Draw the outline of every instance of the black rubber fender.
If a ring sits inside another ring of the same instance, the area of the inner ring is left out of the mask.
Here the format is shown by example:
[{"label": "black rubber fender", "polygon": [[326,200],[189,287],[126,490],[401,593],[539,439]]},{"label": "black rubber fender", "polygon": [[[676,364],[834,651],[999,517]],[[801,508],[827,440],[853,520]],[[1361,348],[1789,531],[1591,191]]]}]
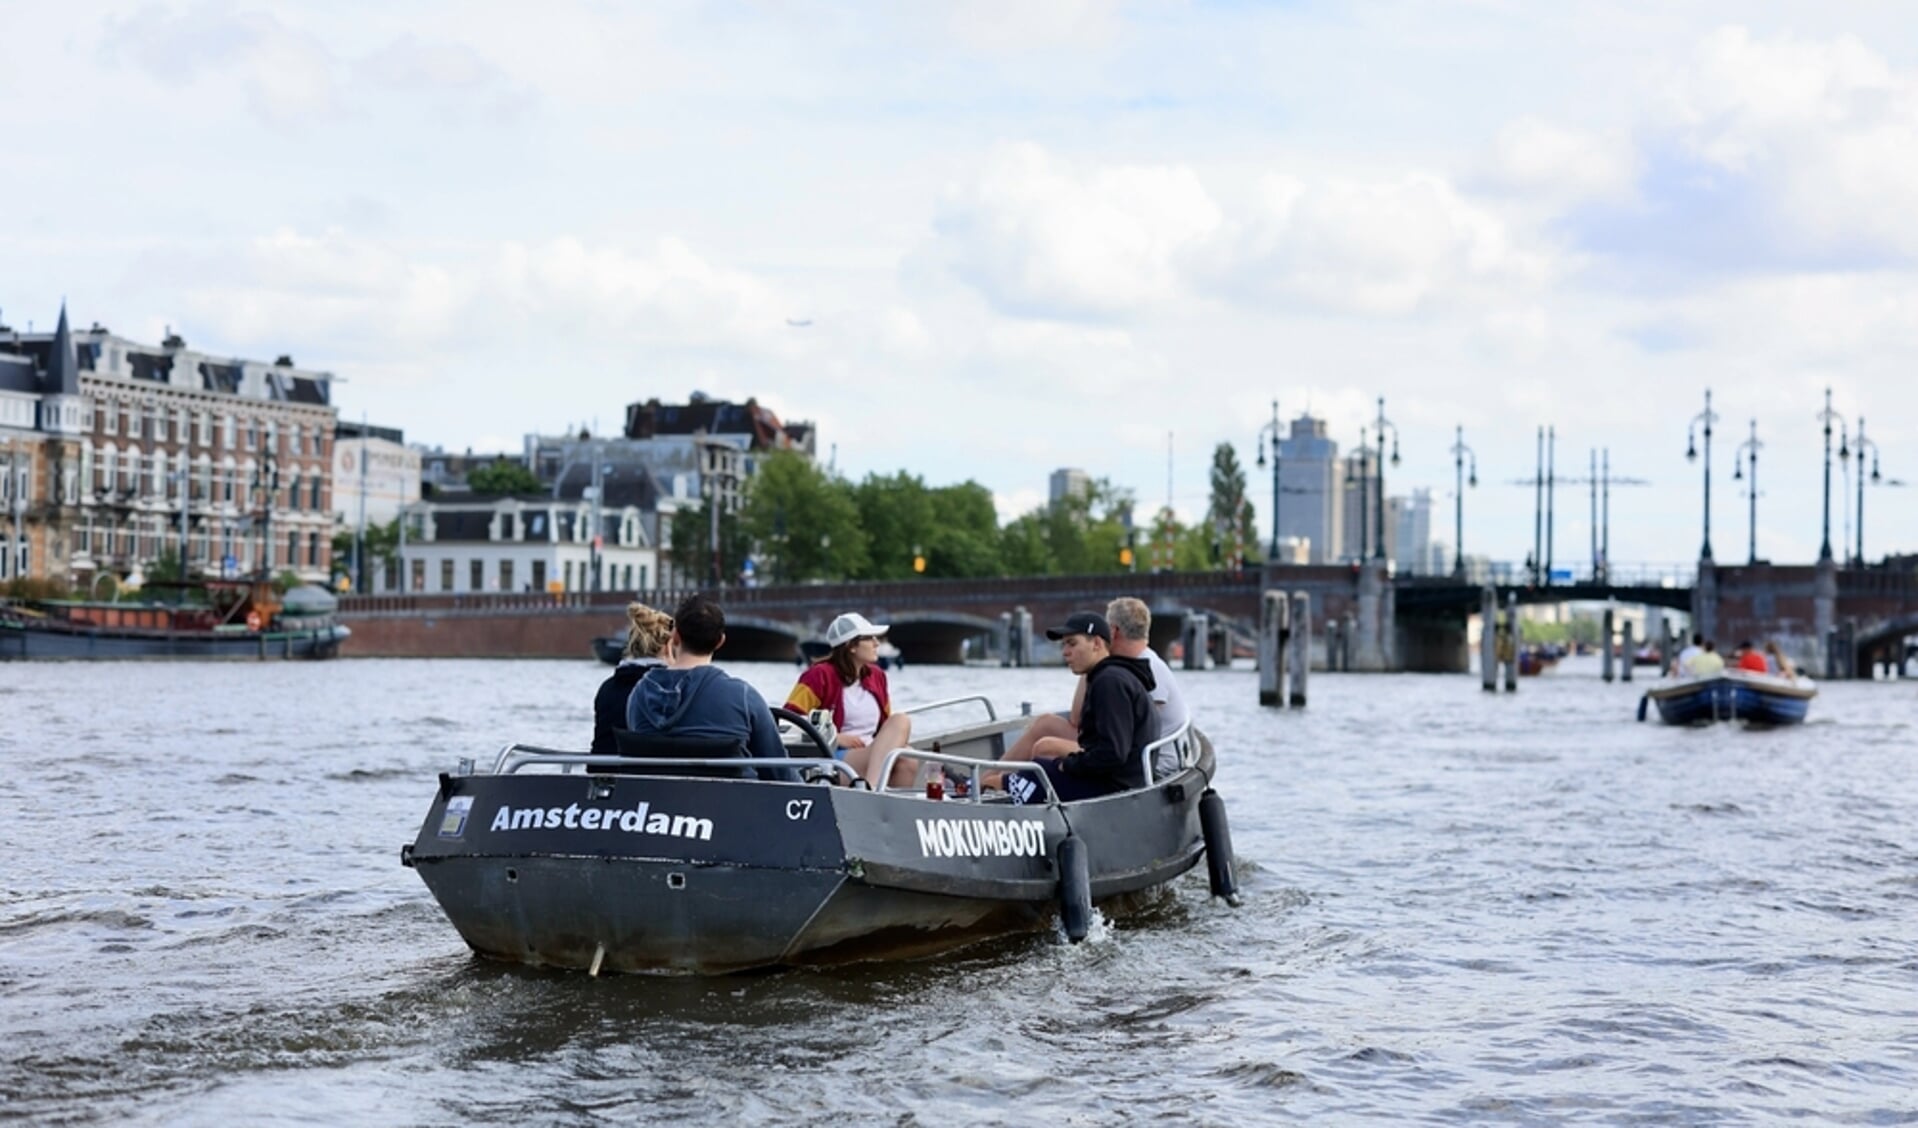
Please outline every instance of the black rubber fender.
[{"label": "black rubber fender", "polygon": [[1093,911],[1091,896],[1087,848],[1083,840],[1070,834],[1059,843],[1058,860],[1060,868],[1059,897],[1061,920],[1068,938],[1074,944],[1084,940],[1090,929]]},{"label": "black rubber fender", "polygon": [[1241,903],[1236,887],[1229,827],[1223,800],[1214,790],[1208,788],[1201,796],[1199,810],[1202,835],[1205,843],[1208,872],[1212,896],[1224,898],[1228,904],[1236,907]]}]

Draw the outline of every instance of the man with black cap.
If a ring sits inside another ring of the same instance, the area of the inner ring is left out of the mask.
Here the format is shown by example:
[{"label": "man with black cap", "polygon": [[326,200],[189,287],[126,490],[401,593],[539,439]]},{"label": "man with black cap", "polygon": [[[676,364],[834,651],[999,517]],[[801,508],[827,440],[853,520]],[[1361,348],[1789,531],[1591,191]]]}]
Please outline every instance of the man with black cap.
[{"label": "man with black cap", "polygon": [[[1046,630],[1047,638],[1059,642],[1066,666],[1084,679],[1084,698],[1076,739],[1053,736],[1041,738],[1034,747],[1036,760],[1062,801],[1092,798],[1146,785],[1141,752],[1157,736],[1157,720],[1150,693],[1155,683],[1150,665],[1143,659],[1120,656],[1111,652],[1112,633],[1105,617],[1095,612],[1075,612],[1062,625]],[[1015,803],[1044,802],[1045,792],[1030,773],[1007,773],[1004,785]]]}]

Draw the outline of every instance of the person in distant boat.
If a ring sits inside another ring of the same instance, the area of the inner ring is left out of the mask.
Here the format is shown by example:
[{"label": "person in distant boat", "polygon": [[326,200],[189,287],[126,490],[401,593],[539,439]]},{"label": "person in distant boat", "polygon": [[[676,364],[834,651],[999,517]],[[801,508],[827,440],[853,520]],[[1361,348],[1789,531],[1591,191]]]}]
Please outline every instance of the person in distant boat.
[{"label": "person in distant boat", "polygon": [[[641,735],[654,733],[681,738],[735,740],[754,758],[783,758],[787,756],[769,705],[755,687],[711,665],[715,653],[725,642],[725,616],[719,605],[697,592],[685,598],[675,610],[669,645],[673,656],[665,667],[648,672],[636,685],[628,703],[626,728]],[[792,768],[763,767],[756,770],[762,779],[798,781],[798,773]]]},{"label": "person in distant boat", "polygon": [[664,666],[668,659],[673,620],[663,612],[638,602],[627,605],[628,636],[620,661],[598,690],[594,707],[595,724],[591,750],[592,755],[618,755],[614,730],[626,728],[627,710],[633,688],[648,670]]},{"label": "person in distant boat", "polygon": [[1740,642],[1735,652],[1735,668],[1742,671],[1764,674],[1770,673],[1770,668],[1763,654],[1748,640]]},{"label": "person in distant boat", "polygon": [[1688,671],[1689,676],[1700,678],[1716,676],[1725,670],[1724,658],[1716,652],[1715,640],[1705,639],[1700,652],[1692,657]]},{"label": "person in distant boat", "polygon": [[1692,676],[1691,665],[1693,660],[1702,650],[1703,636],[1698,633],[1692,633],[1690,644],[1681,649],[1674,660],[1672,668],[1667,672],[1669,676],[1678,677]]},{"label": "person in distant boat", "polygon": [[[1159,725],[1151,694],[1155,682],[1149,661],[1112,653],[1112,632],[1105,616],[1094,612],[1074,612],[1062,625],[1046,630],[1047,639],[1058,641],[1067,667],[1082,677],[1084,686],[1077,738],[1042,737],[1035,743],[1034,756],[1062,801],[1094,798],[1145,785],[1145,771],[1140,759],[1143,748],[1157,736]],[[1003,784],[1015,804],[1044,802],[1046,792],[1029,773],[1006,773]]]},{"label": "person in distant boat", "polygon": [[1797,673],[1792,663],[1783,653],[1776,640],[1768,640],[1765,645],[1765,652],[1770,672],[1788,679],[1796,679]]},{"label": "person in distant boat", "polygon": [[[879,642],[889,627],[875,624],[854,611],[835,617],[824,635],[831,651],[804,671],[787,697],[786,707],[805,714],[817,709],[829,709],[837,732],[835,753],[875,788],[882,786],[878,776],[891,752],[908,744],[911,734],[911,717],[891,712],[887,676],[879,664]],[[910,786],[916,769],[916,763],[903,758],[894,770],[893,786]]]},{"label": "person in distant boat", "polygon": [[[1112,653],[1127,658],[1143,658],[1151,667],[1154,681],[1151,693],[1158,723],[1156,739],[1170,735],[1186,724],[1189,714],[1182,695],[1165,660],[1149,646],[1151,614],[1145,602],[1134,597],[1118,597],[1108,603],[1105,614],[1112,636],[1110,647]],[[1079,679],[1068,714],[1047,713],[1036,718],[1001,760],[1009,762],[1034,760],[1037,742],[1049,736],[1077,743],[1086,679]],[[1160,749],[1154,768],[1155,780],[1178,771],[1177,749]]]}]

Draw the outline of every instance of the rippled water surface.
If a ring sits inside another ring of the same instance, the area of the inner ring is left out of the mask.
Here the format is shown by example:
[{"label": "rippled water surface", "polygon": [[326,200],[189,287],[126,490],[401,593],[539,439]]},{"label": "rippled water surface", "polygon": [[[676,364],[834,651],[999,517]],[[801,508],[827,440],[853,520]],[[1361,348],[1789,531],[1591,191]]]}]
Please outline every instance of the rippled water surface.
[{"label": "rippled water surface", "polygon": [[[1579,661],[1496,697],[1463,676],[1315,676],[1303,714],[1260,710],[1250,670],[1184,674],[1187,695],[1216,744],[1248,903],[1236,911],[1209,900],[1202,867],[1146,908],[1073,947],[1048,934],[1000,941],[932,960],[703,979],[548,974],[477,961],[397,855],[424,817],[438,771],[511,740],[583,747],[601,667],[590,663],[347,661],[304,665],[0,664],[0,847],[0,1117],[59,1123],[535,1124],[684,1119],[935,1123],[1338,1120],[1763,1122],[1788,1117],[1871,1124],[1918,1122],[1918,689],[1912,684],[1826,685],[1803,728],[1674,730],[1632,721],[1639,686],[1604,684]],[[1066,672],[916,668],[894,674],[902,702],[982,691],[1007,707],[1064,702]],[[792,667],[738,668],[772,695],[784,695]]]}]

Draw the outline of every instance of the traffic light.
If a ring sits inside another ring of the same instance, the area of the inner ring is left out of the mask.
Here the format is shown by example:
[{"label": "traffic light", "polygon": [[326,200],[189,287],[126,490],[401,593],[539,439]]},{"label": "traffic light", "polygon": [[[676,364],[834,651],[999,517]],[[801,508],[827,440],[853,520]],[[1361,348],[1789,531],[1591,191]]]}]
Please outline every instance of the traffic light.
[{"label": "traffic light", "polygon": [[1134,560],[1134,554],[1131,547],[1128,545],[1120,547],[1119,556],[1119,561],[1121,566],[1129,569],[1133,566]]},{"label": "traffic light", "polygon": [[923,574],[926,569],[926,559],[924,555],[915,555],[913,562],[913,571],[918,574]]}]

